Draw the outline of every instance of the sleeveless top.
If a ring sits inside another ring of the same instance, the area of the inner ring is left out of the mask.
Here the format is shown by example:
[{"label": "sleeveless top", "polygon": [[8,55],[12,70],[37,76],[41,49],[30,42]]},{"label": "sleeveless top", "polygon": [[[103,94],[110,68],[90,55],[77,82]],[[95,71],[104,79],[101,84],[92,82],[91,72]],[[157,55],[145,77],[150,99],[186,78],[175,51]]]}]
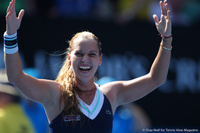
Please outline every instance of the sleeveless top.
[{"label": "sleeveless top", "polygon": [[76,121],[74,124],[74,116],[72,115],[64,115],[64,113],[62,112],[53,120],[51,122],[49,126],[51,131],[51,133],[112,133],[112,129],[113,117],[112,109],[109,101],[105,95],[99,90],[97,84],[96,86],[97,90],[96,91],[95,96],[91,104],[89,105],[85,104],[78,96],[79,103],[79,107],[81,111],[81,113],[80,114],[76,116]]}]

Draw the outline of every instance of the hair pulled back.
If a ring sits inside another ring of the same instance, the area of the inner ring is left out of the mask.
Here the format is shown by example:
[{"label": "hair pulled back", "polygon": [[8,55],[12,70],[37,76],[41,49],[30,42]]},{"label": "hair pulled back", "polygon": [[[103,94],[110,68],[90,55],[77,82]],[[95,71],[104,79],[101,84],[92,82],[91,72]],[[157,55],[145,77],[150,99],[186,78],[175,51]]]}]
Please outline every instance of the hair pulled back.
[{"label": "hair pulled back", "polygon": [[[78,107],[79,102],[77,98],[76,87],[75,79],[73,71],[71,66],[68,61],[67,56],[66,57],[65,61],[56,79],[60,86],[59,87],[61,91],[60,104],[60,108],[64,103],[64,110],[63,108],[64,114],[65,115],[73,115],[75,120],[77,115],[80,113],[79,105]],[[73,49],[75,39],[79,38],[80,37],[84,39],[93,39],[97,41],[98,46],[99,50],[99,54],[101,54],[101,44],[97,37],[92,33],[87,31],[82,31],[84,32],[79,32],[75,34],[69,42],[69,46],[67,49],[67,54],[69,53],[70,54]]]}]

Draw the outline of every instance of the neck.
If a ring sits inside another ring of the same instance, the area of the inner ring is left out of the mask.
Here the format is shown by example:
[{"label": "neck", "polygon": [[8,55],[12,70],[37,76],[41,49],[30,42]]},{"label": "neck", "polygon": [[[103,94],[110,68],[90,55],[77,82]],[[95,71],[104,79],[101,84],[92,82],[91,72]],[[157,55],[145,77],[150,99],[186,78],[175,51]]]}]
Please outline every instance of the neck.
[{"label": "neck", "polygon": [[95,92],[96,92],[96,87],[94,83],[90,84],[77,84],[77,86],[76,90],[77,94],[80,94],[89,95]]},{"label": "neck", "polygon": [[90,105],[92,102],[94,98],[96,91],[96,87],[94,83],[94,82],[86,84],[85,83],[83,84],[79,84],[81,83],[77,84],[76,92],[78,95],[82,100],[83,101],[87,104]]},{"label": "neck", "polygon": [[94,79],[92,79],[88,81],[82,81],[78,79],[75,79],[75,82],[77,87],[77,91],[84,92],[90,92],[94,90],[96,90],[95,84],[94,83]]}]

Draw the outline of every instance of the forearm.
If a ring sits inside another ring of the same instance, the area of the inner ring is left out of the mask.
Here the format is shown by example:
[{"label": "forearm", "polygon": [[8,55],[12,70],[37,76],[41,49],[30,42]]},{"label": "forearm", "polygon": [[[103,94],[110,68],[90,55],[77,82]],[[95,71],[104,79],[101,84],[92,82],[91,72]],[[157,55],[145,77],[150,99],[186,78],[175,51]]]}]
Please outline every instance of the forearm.
[{"label": "forearm", "polygon": [[158,31],[163,38],[162,39],[158,53],[152,66],[150,72],[151,79],[153,79],[154,83],[157,83],[154,85],[158,86],[164,83],[166,79],[170,62],[171,55],[171,51],[172,35],[171,37],[172,31],[171,16],[167,1],[168,0],[163,0],[165,1],[160,1],[161,13],[160,22],[157,15],[155,13],[153,16],[155,23],[155,25]]},{"label": "forearm", "polygon": [[8,78],[9,81],[13,83],[16,83],[18,79],[19,79],[21,74],[23,73],[22,70],[21,59],[20,61],[19,53],[17,52],[13,54],[6,54],[5,52],[4,56],[5,66]]},{"label": "forearm", "polygon": [[17,82],[20,78],[21,74],[23,74],[22,69],[20,58],[18,52],[18,46],[17,35],[17,31],[19,28],[24,14],[24,10],[21,10],[19,13],[18,17],[16,16],[15,5],[15,0],[12,0],[9,4],[7,11],[6,17],[6,31],[4,34],[4,50],[5,54],[4,57],[6,70],[7,72],[8,80],[13,83],[17,83]]},{"label": "forearm", "polygon": [[4,58],[6,70],[7,72],[8,80],[13,83],[17,83],[17,81],[19,78],[20,80],[19,75],[22,74],[22,68],[20,59],[18,51],[18,44],[17,33],[16,31],[12,34],[11,30],[7,30],[4,34]]},{"label": "forearm", "polygon": [[172,38],[173,37],[166,39],[162,39],[158,53],[154,61],[150,70],[150,73],[149,73],[154,81],[156,82],[156,84],[160,85],[164,83],[167,77],[168,70],[170,62],[171,54],[171,50],[168,50],[171,48]]}]

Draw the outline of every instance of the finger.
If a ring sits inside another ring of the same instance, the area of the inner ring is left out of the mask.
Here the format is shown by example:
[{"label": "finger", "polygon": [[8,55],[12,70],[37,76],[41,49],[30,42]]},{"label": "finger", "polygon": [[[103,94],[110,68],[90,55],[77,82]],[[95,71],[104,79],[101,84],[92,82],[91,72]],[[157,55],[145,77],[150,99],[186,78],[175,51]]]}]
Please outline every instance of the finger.
[{"label": "finger", "polygon": [[168,3],[165,4],[166,11],[168,11],[169,10]]},{"label": "finger", "polygon": [[167,12],[169,9],[168,5],[167,0],[165,0],[164,3],[166,15],[167,15]]},{"label": "finger", "polygon": [[158,16],[155,14],[154,13],[153,18],[155,23],[158,24],[159,22]]},{"label": "finger", "polygon": [[15,4],[13,0],[9,3],[9,5],[7,11],[8,12],[12,12],[13,8]]},{"label": "finger", "polygon": [[7,9],[7,13],[10,12],[10,11],[12,4],[10,1],[8,8]]},{"label": "finger", "polygon": [[167,11],[167,16],[170,21],[171,21],[171,17],[170,10]]},{"label": "finger", "polygon": [[162,1],[160,1],[161,14],[161,15],[165,15],[165,9]]},{"label": "finger", "polygon": [[14,4],[12,3],[10,8],[10,12],[14,12],[15,8],[14,10]]},{"label": "finger", "polygon": [[168,5],[167,0],[164,1],[165,11],[165,15],[167,15],[167,11],[169,10],[169,6]]},{"label": "finger", "polygon": [[167,27],[170,31],[171,34],[172,28],[171,30],[172,25],[171,20],[170,10],[168,10],[167,13],[168,20],[167,23]]},{"label": "finger", "polygon": [[168,18],[171,19],[171,14],[167,3],[165,4],[167,15]]},{"label": "finger", "polygon": [[8,12],[6,16],[6,21],[8,21],[8,19],[10,16],[11,12]]},{"label": "finger", "polygon": [[15,12],[15,0],[13,0],[9,3],[11,3],[10,6],[10,10],[11,12]]},{"label": "finger", "polygon": [[24,12],[23,8],[19,13],[18,19],[20,20],[20,23],[24,15],[25,10]]},{"label": "finger", "polygon": [[167,0],[164,0],[164,4],[168,3],[167,2]]},{"label": "finger", "polygon": [[163,15],[161,15],[160,22],[163,23],[165,22],[165,16]]}]

